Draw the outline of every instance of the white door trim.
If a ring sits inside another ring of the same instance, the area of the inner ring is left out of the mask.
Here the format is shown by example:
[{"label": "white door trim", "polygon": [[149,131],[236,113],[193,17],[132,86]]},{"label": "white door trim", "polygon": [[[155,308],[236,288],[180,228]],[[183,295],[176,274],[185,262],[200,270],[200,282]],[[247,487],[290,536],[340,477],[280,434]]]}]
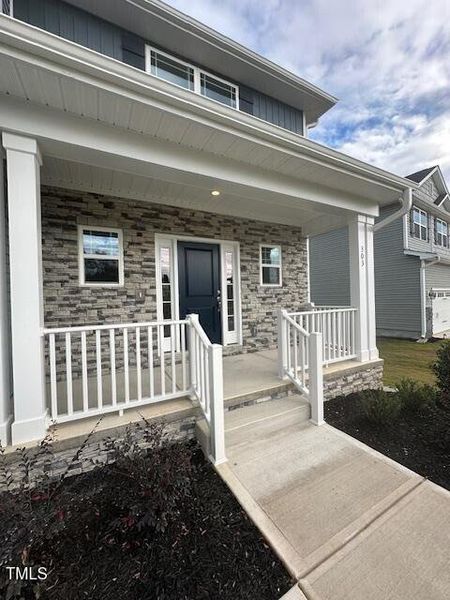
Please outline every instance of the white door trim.
[{"label": "white door trim", "polygon": [[[155,272],[156,286],[157,320],[163,320],[163,306],[160,263],[159,257],[161,247],[168,246],[171,250],[172,291],[171,304],[172,318],[179,319],[179,292],[177,241],[189,241],[198,243],[213,244],[219,246],[220,254],[220,271],[222,298],[221,324],[222,328],[222,342],[223,346],[232,345],[242,345],[242,314],[241,291],[240,252],[240,243],[235,241],[191,236],[160,233],[155,233]],[[235,272],[234,283],[234,303],[235,331],[228,333],[228,320],[227,287],[225,266],[225,253],[229,251],[233,252],[233,268]],[[170,344],[164,343],[164,350],[170,349]]]}]

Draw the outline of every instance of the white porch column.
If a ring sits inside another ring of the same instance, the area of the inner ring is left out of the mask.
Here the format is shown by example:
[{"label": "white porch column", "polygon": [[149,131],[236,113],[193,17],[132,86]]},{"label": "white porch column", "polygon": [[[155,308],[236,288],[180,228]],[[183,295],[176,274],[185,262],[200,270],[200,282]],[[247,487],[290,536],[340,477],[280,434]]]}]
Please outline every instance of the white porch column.
[{"label": "white porch column", "polygon": [[47,421],[45,394],[44,356],[42,332],[43,322],[41,236],[40,185],[40,173],[41,159],[37,142],[33,139],[13,134],[3,133],[3,143],[7,157],[9,233],[10,263],[12,352],[13,373],[14,419],[12,426],[12,443],[16,444],[40,439],[45,436]]},{"label": "white porch column", "polygon": [[0,146],[0,441],[4,447],[9,443],[9,431],[12,418],[11,393],[10,384],[11,379],[10,374],[10,333],[8,299],[7,282],[6,249],[6,231],[5,196],[4,192],[5,188],[4,165],[3,153]]},{"label": "white porch column", "polygon": [[374,259],[373,229],[374,218],[358,214],[349,224],[350,281],[350,287],[351,305],[358,309],[355,324],[356,330],[355,334],[357,354],[357,359],[362,362],[379,358],[376,342],[375,297]]}]

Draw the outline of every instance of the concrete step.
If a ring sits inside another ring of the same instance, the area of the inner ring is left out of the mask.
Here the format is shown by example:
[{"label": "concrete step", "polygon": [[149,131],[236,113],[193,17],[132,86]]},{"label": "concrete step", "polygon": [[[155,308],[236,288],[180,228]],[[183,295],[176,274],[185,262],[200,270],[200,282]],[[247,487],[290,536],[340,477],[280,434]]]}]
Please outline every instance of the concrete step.
[{"label": "concrete step", "polygon": [[[225,428],[226,444],[234,444],[236,436],[240,439],[246,437],[246,427],[250,433],[252,425],[259,423],[266,429],[278,429],[290,425],[294,422],[298,424],[309,421],[310,415],[310,406],[301,395],[292,394],[284,397],[260,402],[247,406],[238,406],[225,411]],[[201,419],[196,422],[195,434],[206,455],[209,455],[209,435],[208,426],[205,419]]]}]

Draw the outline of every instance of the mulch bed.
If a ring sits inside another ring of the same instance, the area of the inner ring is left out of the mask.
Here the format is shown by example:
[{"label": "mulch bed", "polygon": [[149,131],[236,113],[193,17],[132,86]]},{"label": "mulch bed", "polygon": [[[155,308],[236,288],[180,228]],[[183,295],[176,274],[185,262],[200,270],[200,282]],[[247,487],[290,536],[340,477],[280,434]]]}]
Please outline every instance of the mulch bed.
[{"label": "mulch bed", "polygon": [[[198,450],[194,452],[195,467],[191,474],[192,493],[180,502],[178,518],[169,523],[165,530],[147,529],[131,543],[99,534],[101,522],[97,527],[95,543],[91,538],[93,526],[82,522],[62,531],[58,539],[45,548],[41,556],[34,556],[34,564],[53,565],[49,577],[41,587],[41,598],[75,600],[86,598],[90,600],[213,600],[277,600],[294,584],[283,566],[212,467]],[[65,494],[84,494],[90,487],[99,486],[107,493],[114,494],[118,486],[128,486],[126,479],[121,480],[120,474],[106,466],[89,473],[64,480]],[[0,572],[0,598],[6,592],[5,580]],[[23,598],[35,598],[31,590],[25,590]]]},{"label": "mulch bed", "polygon": [[361,412],[358,393],[349,396],[336,398],[325,403],[325,419],[331,425],[343,431],[394,460],[447,489],[450,489],[450,407],[439,403],[435,406],[425,409],[423,413],[415,414],[403,414],[390,425],[381,427],[367,422]]}]

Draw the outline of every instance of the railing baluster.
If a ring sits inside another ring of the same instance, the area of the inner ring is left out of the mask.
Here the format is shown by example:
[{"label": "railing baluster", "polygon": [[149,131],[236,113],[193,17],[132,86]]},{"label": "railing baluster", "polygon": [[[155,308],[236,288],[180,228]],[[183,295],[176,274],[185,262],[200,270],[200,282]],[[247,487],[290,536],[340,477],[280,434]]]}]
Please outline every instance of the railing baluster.
[{"label": "railing baluster", "polygon": [[293,348],[294,370],[294,376],[297,376],[298,370],[298,341],[297,330],[298,329],[294,328]]},{"label": "railing baluster", "polygon": [[66,377],[67,399],[67,412],[69,416],[73,416],[73,394],[72,371],[72,362],[71,339],[71,333],[67,332],[65,337],[66,351]]},{"label": "railing baluster", "polygon": [[87,361],[87,346],[86,333],[84,330],[81,334],[81,342],[82,364],[82,389],[83,411],[87,412],[89,408],[88,391],[88,384]]},{"label": "railing baluster", "polygon": [[151,326],[148,326],[147,330],[148,338],[148,352],[149,374],[149,384],[150,398],[154,398],[154,376],[153,353],[153,331]]},{"label": "railing baluster", "polygon": [[57,388],[57,380],[56,359],[55,338],[55,334],[50,334],[49,339],[49,347],[50,369],[51,398],[51,407],[52,419],[55,420],[58,415]]},{"label": "railing baluster", "polygon": [[125,397],[125,401],[127,404],[130,400],[130,392],[129,369],[129,358],[128,335],[128,329],[124,327],[123,332],[123,343],[124,349],[123,347],[124,359],[124,377]]},{"label": "railing baluster", "polygon": [[159,325],[160,348],[160,365],[161,387],[161,395],[164,396],[165,394],[165,360],[163,344],[164,340],[164,325]]},{"label": "railing baluster", "polygon": [[182,388],[184,392],[187,388],[187,379],[186,356],[186,325],[183,323],[179,325],[180,331],[180,349],[181,353],[182,371]]},{"label": "railing baluster", "polygon": [[136,364],[137,386],[137,399],[142,401],[142,381],[141,358],[141,350],[140,331],[140,327],[136,327],[135,333],[136,337]]},{"label": "railing baluster", "polygon": [[176,392],[176,365],[175,356],[176,344],[175,327],[172,323],[170,326],[171,344],[171,366],[172,388],[172,393],[175,394]]},{"label": "railing baluster", "polygon": [[102,365],[101,337],[101,330],[96,329],[96,360],[97,382],[97,405],[98,409],[102,409],[103,405]]},{"label": "railing baluster", "polygon": [[117,394],[116,371],[116,360],[115,337],[115,330],[110,328],[110,335],[109,339],[110,343],[110,372],[111,378],[111,402],[114,407],[117,403]]}]

